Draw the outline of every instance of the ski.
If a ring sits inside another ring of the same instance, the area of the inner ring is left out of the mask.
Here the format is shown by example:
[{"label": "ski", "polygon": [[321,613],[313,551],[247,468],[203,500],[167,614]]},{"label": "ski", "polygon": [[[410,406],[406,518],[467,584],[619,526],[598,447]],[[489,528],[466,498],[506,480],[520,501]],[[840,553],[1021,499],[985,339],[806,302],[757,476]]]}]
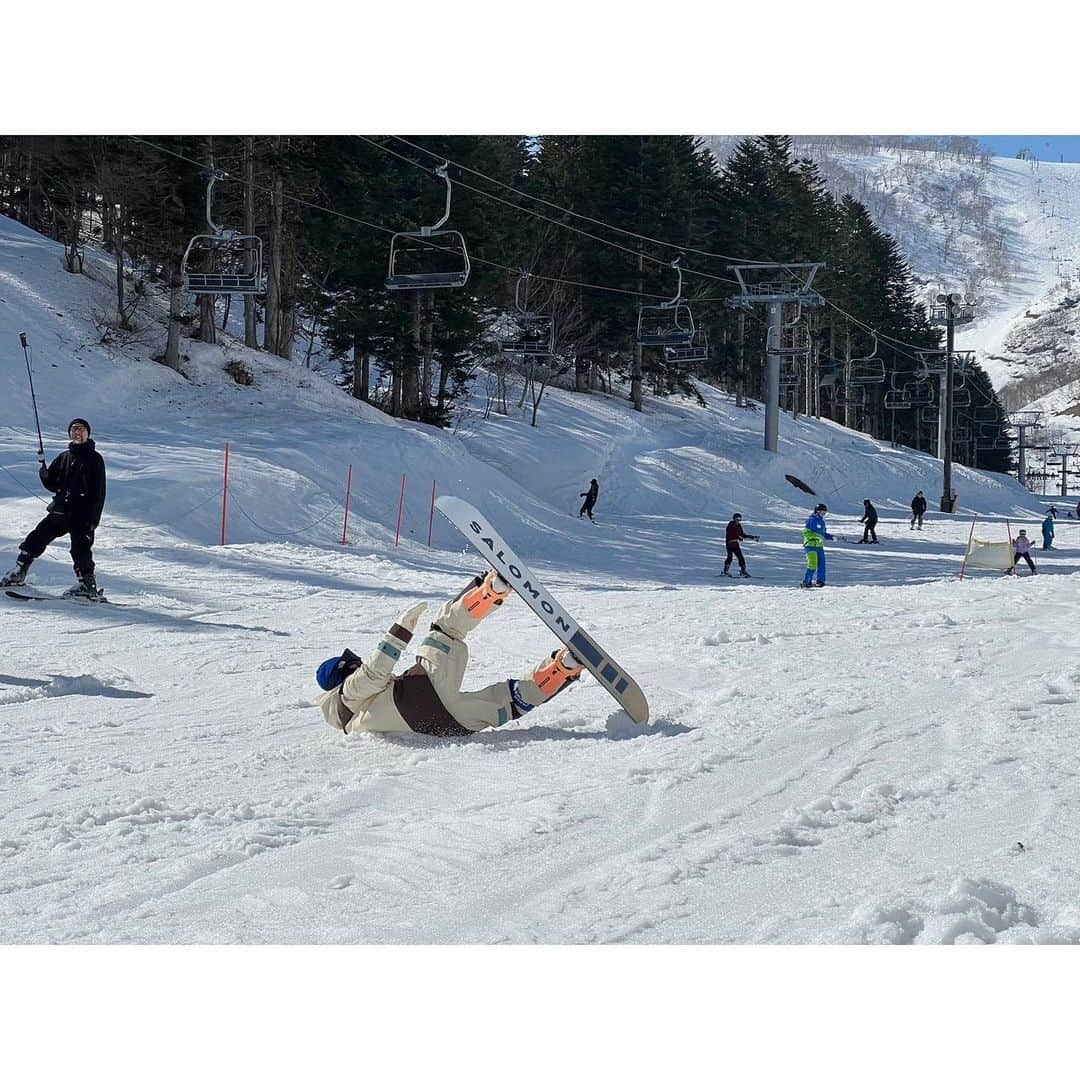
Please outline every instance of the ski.
[{"label": "ski", "polygon": [[13,599],[21,601],[57,601],[83,603],[87,605],[101,603],[119,607],[125,605],[113,603],[101,593],[95,600],[85,596],[72,596],[68,597],[58,594],[33,594],[17,592],[13,589],[5,589],[5,595]]},{"label": "ski", "polygon": [[636,723],[646,724],[649,716],[648,703],[639,685],[565,610],[538,581],[536,576],[512,550],[479,511],[461,498],[441,495],[436,501],[436,507],[473,545],[556,636],[565,644]]}]

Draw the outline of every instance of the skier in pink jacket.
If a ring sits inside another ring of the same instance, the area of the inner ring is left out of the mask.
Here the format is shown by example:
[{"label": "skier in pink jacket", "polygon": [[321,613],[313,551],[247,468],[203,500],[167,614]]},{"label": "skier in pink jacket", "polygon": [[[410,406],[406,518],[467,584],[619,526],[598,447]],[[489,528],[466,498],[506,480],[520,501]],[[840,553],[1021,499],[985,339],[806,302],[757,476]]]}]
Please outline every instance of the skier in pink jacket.
[{"label": "skier in pink jacket", "polygon": [[1015,573],[1015,568],[1019,563],[1022,557],[1027,563],[1033,576],[1037,571],[1030,554],[1031,548],[1031,544],[1025,529],[1020,529],[1017,537],[1013,540],[1014,552],[1013,568],[1009,573]]}]

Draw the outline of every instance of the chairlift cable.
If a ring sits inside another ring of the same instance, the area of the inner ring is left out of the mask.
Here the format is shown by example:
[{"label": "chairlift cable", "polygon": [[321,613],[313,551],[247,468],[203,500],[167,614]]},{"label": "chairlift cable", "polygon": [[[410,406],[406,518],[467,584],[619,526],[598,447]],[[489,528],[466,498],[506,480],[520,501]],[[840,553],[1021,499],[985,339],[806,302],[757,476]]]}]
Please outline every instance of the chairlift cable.
[{"label": "chairlift cable", "polygon": [[[765,266],[770,264],[763,260],[738,260],[722,254],[679,245],[638,234],[601,220],[582,215],[536,196],[518,190],[492,177],[426,149],[400,136],[394,134],[393,138],[423,153],[454,165],[457,169],[481,177],[491,183],[575,217],[628,236],[661,246],[736,263]],[[511,203],[494,195],[458,181],[460,186],[556,225],[619,249],[658,263],[663,261],[625,247]],[[421,168],[427,168],[364,135],[357,137],[386,152]],[[850,314],[823,296],[825,303],[857,325],[873,333],[875,329]],[[735,284],[734,279],[722,278],[685,268],[683,272],[712,280]],[[915,350],[920,346],[882,334],[877,334],[880,339]],[[726,297],[705,297],[692,299],[687,297],[687,303],[695,303],[726,300]]]},{"label": "chairlift cable", "polygon": [[[313,203],[283,191],[282,197],[290,201],[313,210],[322,212],[341,219],[362,225],[373,230],[393,235],[396,230],[385,226],[379,225],[339,211]],[[555,284],[561,284],[573,287],[603,291],[646,299],[665,299],[660,294],[646,293],[560,278],[534,274],[535,279]],[[820,294],[824,303],[859,327],[872,332],[876,332],[881,340],[916,351],[922,347],[911,342],[905,341],[877,331],[871,325],[864,322],[842,308],[823,294]],[[542,216],[504,200],[497,201],[505,202],[513,208],[526,213],[530,213],[561,227],[570,229],[588,237],[655,262],[664,262],[655,258],[592,235],[567,225]],[[134,135],[127,137],[136,142],[150,147],[158,151],[177,158],[200,168],[205,168],[204,163],[188,157],[179,152]],[[628,231],[601,221],[598,223],[609,229],[665,246],[718,258],[727,258],[726,256],[678,246],[646,237],[641,237]],[[505,266],[490,260],[479,258],[473,258],[474,262],[500,270],[514,277],[520,275],[520,270]],[[388,147],[384,147],[365,136],[356,136],[377,147],[414,165],[419,168],[427,168],[400,154]],[[707,296],[695,298],[687,298],[686,303],[702,303],[727,301],[728,297],[724,296],[713,297]],[[684,270],[685,272],[723,282],[734,281],[696,271]],[[415,147],[423,152],[445,161],[450,160],[421,147]],[[451,161],[456,167],[481,176],[485,175]],[[746,260],[746,265],[769,265],[761,260]],[[466,187],[470,190],[482,195],[489,194],[459,182],[460,186]],[[255,185],[256,189],[268,194],[272,194],[271,189],[260,185]],[[597,221],[567,210],[566,213],[591,221]],[[411,146],[415,145],[399,136],[392,136]],[[915,360],[914,356],[900,352],[906,359]],[[794,280],[795,275],[789,271]],[[670,263],[662,263],[667,267]],[[492,195],[491,198],[499,198]],[[501,183],[493,180],[494,183]]]},{"label": "chairlift cable", "polygon": [[[283,191],[282,198],[315,211],[324,213],[393,236],[397,230],[318,204]],[[646,299],[667,299],[663,294],[640,292],[562,278],[533,274],[534,279],[551,283],[616,293]],[[198,167],[204,167],[202,163],[185,155],[136,136],[126,136],[130,139]],[[503,271],[516,279],[520,274],[520,268],[514,268],[489,260],[476,257],[471,261]],[[273,194],[272,189],[255,183],[255,189],[265,194]]]},{"label": "chairlift cable", "polygon": [[[657,245],[688,253],[698,254],[710,258],[720,259],[733,264],[757,265],[766,266],[771,264],[767,260],[741,259],[684,245],[680,245],[635,233],[604,221],[581,214],[529,193],[520,191],[512,186],[446,157],[435,153],[398,135],[393,135],[392,138],[416,150],[443,161],[447,161],[461,171],[470,173],[520,196],[543,204],[570,216],[601,226],[615,232]],[[873,333],[877,333],[873,327],[859,320],[823,296],[827,305],[831,307],[857,325]],[[882,334],[876,335],[883,340],[917,350],[919,346]],[[725,282],[736,283],[733,279],[721,278],[684,268],[685,273]],[[687,303],[697,303],[728,299],[725,297],[705,297],[701,298],[687,298]],[[579,230],[572,230],[625,251],[631,250]],[[395,153],[390,148],[385,147],[365,136],[357,136],[390,153]],[[479,194],[487,195],[492,198],[497,197],[471,187],[459,181],[459,185]],[[573,227],[536,214],[542,219],[567,228]],[[663,262],[644,254],[644,258],[657,262]],[[521,207],[514,207],[528,213],[528,209]],[[401,155],[394,155],[406,160],[411,160]]]},{"label": "chairlift cable", "polygon": [[[484,191],[457,179],[457,186],[497,202],[519,212],[529,215],[569,231],[631,255],[636,258],[641,258],[665,268],[670,267],[670,260],[653,256],[599,236],[542,214],[527,207],[523,207],[492,193]],[[366,136],[360,135],[355,137],[366,142],[380,150],[426,172],[431,172],[432,170],[418,162]],[[737,284],[736,279],[721,277],[683,267],[684,273],[723,283]],[[654,241],[647,237],[636,237],[652,243],[659,243],[663,246],[684,250],[676,245]],[[462,168],[449,159],[441,158],[458,168]],[[605,226],[615,231],[626,232],[613,226]],[[509,185],[499,184],[505,188]],[[469,168],[468,172],[476,172]],[[556,208],[562,210],[561,206]]]},{"label": "chairlift cable", "polygon": [[521,191],[481,172],[432,152],[398,135],[391,137],[419,151],[442,160],[447,160],[461,171],[470,173],[498,186],[511,191],[520,196],[537,202],[568,215],[608,229],[615,232],[662,247],[666,247],[683,252],[697,254],[710,258],[719,259],[735,264],[755,264],[768,265],[764,260],[743,259],[676,244],[640,234],[592,217],[571,210],[532,194]]}]

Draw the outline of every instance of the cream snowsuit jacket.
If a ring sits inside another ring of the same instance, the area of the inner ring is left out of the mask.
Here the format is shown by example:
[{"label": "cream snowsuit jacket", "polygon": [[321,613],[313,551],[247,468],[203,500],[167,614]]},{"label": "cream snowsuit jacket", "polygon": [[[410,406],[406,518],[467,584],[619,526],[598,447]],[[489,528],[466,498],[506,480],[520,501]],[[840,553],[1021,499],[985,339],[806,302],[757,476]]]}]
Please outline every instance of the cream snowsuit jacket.
[{"label": "cream snowsuit jacket", "polygon": [[[423,716],[410,715],[410,687],[399,685],[420,682],[413,676],[394,676],[394,668],[408,643],[408,633],[395,626],[402,637],[388,631],[368,660],[345,679],[341,686],[321,695],[317,700],[326,722],[338,730],[380,732],[416,732],[463,735],[503,725],[514,718],[509,684],[504,680],[475,691],[461,691],[469,654],[464,638],[481,623],[466,610],[460,596],[444,604],[414,653],[438,700],[463,731],[430,730],[425,725]],[[546,700],[533,678],[536,667],[518,682],[518,692],[527,705],[534,707]]]}]

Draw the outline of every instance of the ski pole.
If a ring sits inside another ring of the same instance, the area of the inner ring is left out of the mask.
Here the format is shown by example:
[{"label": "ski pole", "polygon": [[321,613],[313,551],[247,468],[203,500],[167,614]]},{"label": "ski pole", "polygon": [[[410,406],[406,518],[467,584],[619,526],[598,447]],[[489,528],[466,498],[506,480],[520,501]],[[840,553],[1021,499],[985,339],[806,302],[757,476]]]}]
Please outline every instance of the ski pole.
[{"label": "ski pole", "polygon": [[39,443],[38,457],[40,464],[45,465],[45,456],[33,382],[30,354],[30,348],[26,332],[21,332],[19,336],[24,353],[27,369],[36,427]]},{"label": "ski pole", "polygon": [[348,465],[347,486],[345,502],[345,508],[342,539],[340,544],[344,545],[347,544],[347,531],[351,490],[352,463]]}]

